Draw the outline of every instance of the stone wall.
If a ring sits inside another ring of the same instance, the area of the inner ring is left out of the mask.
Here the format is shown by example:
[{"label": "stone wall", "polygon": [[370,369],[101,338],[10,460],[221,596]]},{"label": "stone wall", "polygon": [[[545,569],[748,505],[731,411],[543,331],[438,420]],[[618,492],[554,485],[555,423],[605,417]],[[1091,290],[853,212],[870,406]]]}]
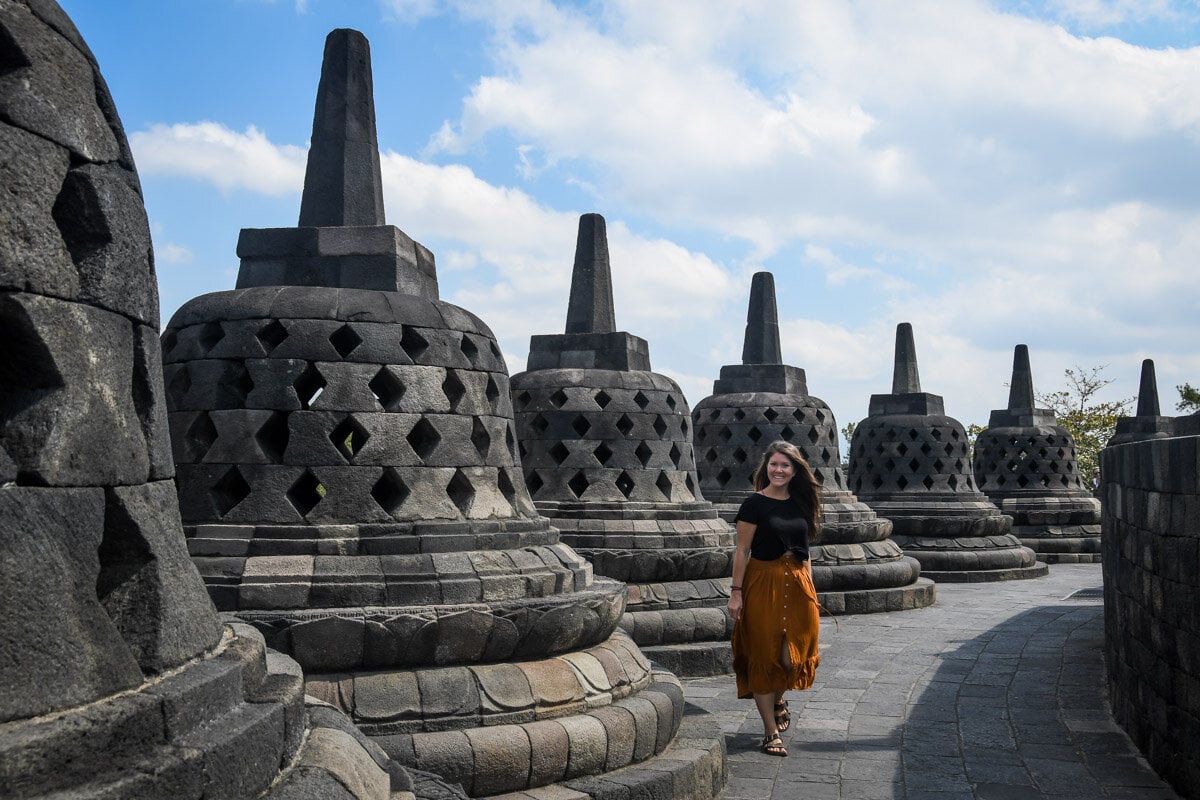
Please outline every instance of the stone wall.
[{"label": "stone wall", "polygon": [[1109,446],[1101,455],[1103,548],[1108,696],[1117,722],[1122,725],[1156,770],[1186,798],[1200,798],[1200,672],[1200,548],[1200,417],[1192,416],[1167,421],[1167,435]]}]

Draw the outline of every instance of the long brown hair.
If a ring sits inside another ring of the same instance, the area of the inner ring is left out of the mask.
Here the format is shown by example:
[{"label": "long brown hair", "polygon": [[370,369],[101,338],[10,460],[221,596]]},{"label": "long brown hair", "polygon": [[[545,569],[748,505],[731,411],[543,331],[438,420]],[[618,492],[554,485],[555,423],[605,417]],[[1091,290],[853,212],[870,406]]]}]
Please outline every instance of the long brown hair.
[{"label": "long brown hair", "polygon": [[783,454],[792,461],[794,473],[788,487],[791,499],[803,510],[809,526],[809,542],[816,542],[819,538],[821,514],[820,484],[815,477],[800,450],[792,443],[782,440],[778,440],[768,445],[753,475],[753,484],[756,491],[766,488],[769,484],[767,464],[773,454]]}]

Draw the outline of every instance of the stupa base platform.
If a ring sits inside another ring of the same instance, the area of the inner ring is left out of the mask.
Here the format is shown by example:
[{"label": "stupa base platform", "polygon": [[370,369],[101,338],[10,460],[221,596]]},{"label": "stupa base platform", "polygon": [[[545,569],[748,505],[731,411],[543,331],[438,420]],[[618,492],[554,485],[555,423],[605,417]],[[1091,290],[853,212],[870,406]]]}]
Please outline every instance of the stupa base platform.
[{"label": "stupa base platform", "polygon": [[1020,540],[1022,544],[1034,551],[1038,560],[1048,563],[1097,563],[1101,561],[1101,545],[1100,525],[1061,526],[1049,527],[1042,525],[1019,526],[1014,524],[1013,532]]},{"label": "stupa base platform", "polygon": [[936,582],[943,583],[982,583],[1037,578],[1046,576],[1050,570],[1047,563],[1039,561],[1031,566],[1001,569],[981,570],[948,570],[940,571],[923,569],[922,575]]},{"label": "stupa base platform", "polygon": [[619,625],[651,659],[672,672],[683,677],[696,677],[726,674],[732,670],[729,646],[734,621],[727,612],[730,578],[720,578],[646,585],[629,585],[629,603]]},{"label": "stupa base platform", "polygon": [[936,587],[933,581],[925,577],[921,577],[909,585],[892,588],[849,589],[837,591],[817,592],[818,602],[831,614],[856,614],[906,610],[928,607],[936,602]]},{"label": "stupa base platform", "polygon": [[692,800],[716,800],[726,782],[724,739],[690,739],[678,738],[667,751],[642,763],[599,776],[584,778],[529,790],[490,796],[487,800],[627,800],[632,797],[661,798],[688,798]]}]

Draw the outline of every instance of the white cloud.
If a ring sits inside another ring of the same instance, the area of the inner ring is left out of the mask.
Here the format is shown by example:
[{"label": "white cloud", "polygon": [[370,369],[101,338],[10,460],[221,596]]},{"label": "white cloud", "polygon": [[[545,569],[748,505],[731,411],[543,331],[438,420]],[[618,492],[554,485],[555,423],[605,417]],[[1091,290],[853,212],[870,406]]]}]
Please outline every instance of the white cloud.
[{"label": "white cloud", "polygon": [[162,264],[187,264],[194,262],[195,254],[189,247],[168,241],[160,245],[156,244],[154,248],[156,262]]},{"label": "white cloud", "polygon": [[189,124],[153,125],[147,130],[134,133],[130,139],[140,173],[149,175],[187,177],[211,183],[226,192],[242,189],[276,196],[299,192],[303,185],[306,149],[292,145],[280,145],[270,142],[264,134],[252,125],[240,133],[214,121]]}]

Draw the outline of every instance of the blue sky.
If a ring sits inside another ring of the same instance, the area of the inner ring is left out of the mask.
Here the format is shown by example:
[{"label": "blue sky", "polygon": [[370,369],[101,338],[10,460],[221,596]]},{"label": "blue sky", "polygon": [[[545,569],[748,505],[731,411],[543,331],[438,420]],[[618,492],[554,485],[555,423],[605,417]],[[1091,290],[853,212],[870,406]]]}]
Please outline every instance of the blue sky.
[{"label": "blue sky", "polygon": [[164,323],[187,298],[233,287],[239,229],[295,225],[324,37],[334,27],[358,28],[370,39],[388,221],[434,250],[443,298],[479,314],[496,332],[513,372],[523,369],[530,335],[562,331],[578,214],[597,211],[608,219],[618,326],[649,340],[653,367],[679,381],[692,406],[709,393],[721,366],[739,361],[750,274],[766,268],[776,277],[785,362],[806,368],[810,392],[831,404],[840,426],[864,417],[870,393],[889,391],[895,325],[913,322],[924,390],[944,395],[947,412],[965,423],[986,423],[989,410],[1005,405],[1014,344],[1029,344],[1037,391],[1061,389],[1065,367],[1107,365],[1108,398],[1135,395],[1141,358],[1155,358],[1164,410],[1174,409],[1176,383],[1200,381],[1200,6],[1166,0],[952,0],[599,2],[386,0],[66,0],[63,4],[97,56],[134,148],[152,225]]}]

